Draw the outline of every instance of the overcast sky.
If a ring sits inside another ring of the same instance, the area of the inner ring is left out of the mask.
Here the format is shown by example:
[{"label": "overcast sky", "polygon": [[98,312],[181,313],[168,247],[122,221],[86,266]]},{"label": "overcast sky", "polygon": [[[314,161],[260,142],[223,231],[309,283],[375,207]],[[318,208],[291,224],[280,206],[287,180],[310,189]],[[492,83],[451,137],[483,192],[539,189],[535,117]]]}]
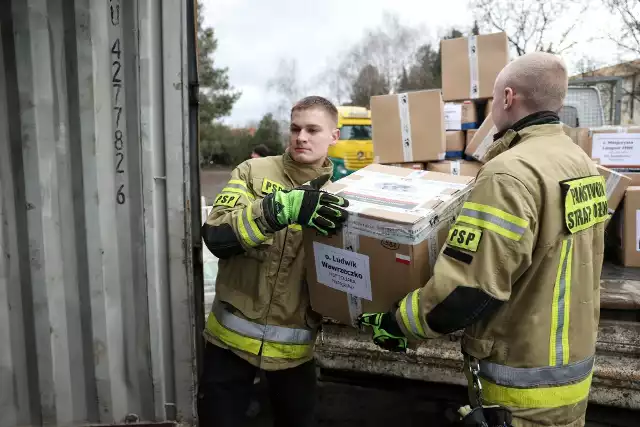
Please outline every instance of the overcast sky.
[{"label": "overcast sky", "polygon": [[[332,62],[339,62],[341,52],[359,41],[367,29],[372,29],[380,25],[385,11],[398,16],[402,24],[421,28],[426,38],[435,41],[452,26],[466,30],[471,27],[473,19],[467,0],[325,0],[315,2],[297,0],[201,0],[205,10],[205,24],[214,28],[219,45],[215,58],[216,66],[229,67],[229,77],[233,86],[243,92],[226,122],[236,126],[244,126],[250,121],[257,121],[267,112],[272,111],[278,99],[267,87],[268,82],[275,74],[281,59],[295,59],[298,66],[299,80],[313,88],[319,74]],[[587,56],[605,64],[615,63],[618,53],[606,42],[581,43],[565,58],[571,67],[579,57]],[[614,24],[613,19],[606,19],[601,10],[592,9],[585,15],[564,17],[569,21],[581,19],[584,23],[573,36],[584,41],[596,33],[602,34]]]}]

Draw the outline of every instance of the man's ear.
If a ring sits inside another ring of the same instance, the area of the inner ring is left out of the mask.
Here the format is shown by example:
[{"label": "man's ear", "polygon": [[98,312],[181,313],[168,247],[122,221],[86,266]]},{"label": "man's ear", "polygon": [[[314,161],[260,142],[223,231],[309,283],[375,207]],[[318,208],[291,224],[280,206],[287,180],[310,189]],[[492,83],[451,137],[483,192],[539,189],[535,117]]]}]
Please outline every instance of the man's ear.
[{"label": "man's ear", "polygon": [[505,109],[510,108],[513,104],[514,99],[515,95],[513,89],[507,86],[504,90],[504,103],[503,108]]},{"label": "man's ear", "polygon": [[337,128],[332,131],[332,141],[330,145],[335,145],[339,139],[340,135],[340,130]]}]

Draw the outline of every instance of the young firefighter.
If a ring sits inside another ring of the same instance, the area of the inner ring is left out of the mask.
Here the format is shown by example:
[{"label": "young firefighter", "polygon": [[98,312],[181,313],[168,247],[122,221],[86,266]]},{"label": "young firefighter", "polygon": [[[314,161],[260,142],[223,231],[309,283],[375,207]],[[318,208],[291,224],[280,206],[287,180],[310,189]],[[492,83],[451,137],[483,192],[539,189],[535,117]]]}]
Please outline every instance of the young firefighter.
[{"label": "young firefighter", "polygon": [[479,173],[475,185],[450,231],[448,240],[436,263],[433,276],[426,286],[407,295],[394,312],[362,315],[361,322],[373,328],[374,341],[391,350],[406,349],[407,339],[427,339],[464,329],[462,344],[472,406],[462,409],[465,426],[481,425],[483,415],[491,426],[584,426],[592,373],[599,316],[599,288],[604,246],[604,222],[608,217],[606,187],[593,162],[563,131],[557,113],[563,105],[567,90],[567,73],[564,63],[553,54],[533,53],[518,58],[503,69],[495,82],[492,118],[499,132],[494,136],[495,144],[488,153],[490,159]]},{"label": "young firefighter", "polygon": [[303,427],[311,425],[314,412],[316,376],[313,352],[317,329],[322,318],[310,309],[308,291],[304,276],[304,258],[302,242],[302,227],[310,227],[323,234],[335,233],[346,220],[348,201],[318,190],[332,175],[333,166],[327,157],[328,147],[336,143],[338,136],[336,107],[324,98],[313,96],[302,99],[291,110],[290,143],[285,155],[251,159],[239,165],[232,173],[231,179],[215,200],[213,209],[203,228],[203,238],[210,251],[220,259],[216,287],[216,296],[204,333],[206,339],[203,374],[199,386],[198,412],[201,426],[232,427],[242,426],[256,372],[263,370],[267,380],[276,426]]}]

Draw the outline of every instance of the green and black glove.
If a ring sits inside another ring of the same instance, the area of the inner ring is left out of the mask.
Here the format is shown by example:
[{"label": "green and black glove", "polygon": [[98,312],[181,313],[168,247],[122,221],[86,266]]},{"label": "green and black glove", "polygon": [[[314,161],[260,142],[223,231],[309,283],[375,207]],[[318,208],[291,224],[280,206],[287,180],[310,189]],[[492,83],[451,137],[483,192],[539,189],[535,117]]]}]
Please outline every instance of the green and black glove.
[{"label": "green and black glove", "polygon": [[298,224],[302,226],[314,228],[324,235],[332,234],[339,230],[349,214],[345,209],[348,205],[348,201],[344,198],[319,190],[329,180],[329,174],[315,179],[308,184],[289,190],[279,190],[266,196],[263,200],[263,211],[265,220],[273,230],[279,230],[291,224]]},{"label": "green and black glove", "polygon": [[386,350],[398,352],[406,352],[408,341],[402,332],[396,321],[395,316],[391,311],[386,313],[367,313],[363,314],[358,317],[358,324],[361,326],[368,326],[372,328],[373,334],[373,340],[376,345]]}]

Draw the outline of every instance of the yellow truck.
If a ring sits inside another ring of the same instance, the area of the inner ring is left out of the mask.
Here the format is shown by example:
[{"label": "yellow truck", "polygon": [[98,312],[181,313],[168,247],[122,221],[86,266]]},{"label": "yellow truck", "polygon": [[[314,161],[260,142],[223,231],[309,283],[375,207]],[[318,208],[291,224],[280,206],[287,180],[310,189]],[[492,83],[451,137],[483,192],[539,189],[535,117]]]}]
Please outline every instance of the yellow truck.
[{"label": "yellow truck", "polygon": [[332,180],[336,180],[348,175],[353,172],[372,163],[373,159],[373,151],[371,121],[371,115],[370,111],[363,107],[349,106],[338,106],[338,127],[340,130],[340,135],[338,143],[329,149],[329,156],[335,165]]}]

